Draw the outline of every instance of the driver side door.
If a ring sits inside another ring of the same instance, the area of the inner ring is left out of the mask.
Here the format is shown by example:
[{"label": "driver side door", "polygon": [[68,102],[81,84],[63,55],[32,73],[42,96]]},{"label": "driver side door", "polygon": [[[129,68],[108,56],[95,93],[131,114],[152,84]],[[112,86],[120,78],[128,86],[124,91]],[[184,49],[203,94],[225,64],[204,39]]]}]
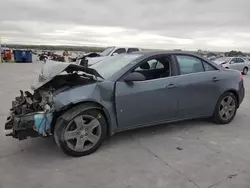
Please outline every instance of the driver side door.
[{"label": "driver side door", "polygon": [[245,61],[241,58],[236,58],[236,62],[237,70],[238,70],[242,72],[245,66]]},{"label": "driver side door", "polygon": [[229,68],[231,69],[238,70],[237,63],[237,62],[236,58],[233,58],[229,63]]},{"label": "driver side door", "polygon": [[[116,106],[118,125],[119,129],[125,129],[134,127],[138,127],[151,125],[165,122],[176,117],[177,111],[177,99],[176,94],[175,81],[176,77],[171,77],[176,73],[172,73],[170,76],[151,79],[143,81],[135,81],[131,83],[128,83],[122,80],[116,82],[115,99],[115,108]],[[147,63],[155,59],[155,57],[150,58],[152,59],[148,59],[139,64]],[[130,71],[132,72],[138,70],[139,66],[134,69]],[[160,58],[171,58],[165,55]],[[170,61],[170,66],[170,70],[172,66],[172,61]]]}]

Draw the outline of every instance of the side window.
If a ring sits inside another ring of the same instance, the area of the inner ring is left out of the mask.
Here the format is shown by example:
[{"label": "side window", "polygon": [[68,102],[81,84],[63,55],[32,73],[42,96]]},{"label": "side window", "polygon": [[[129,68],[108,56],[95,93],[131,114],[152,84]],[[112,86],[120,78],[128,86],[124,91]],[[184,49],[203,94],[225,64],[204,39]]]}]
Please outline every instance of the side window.
[{"label": "side window", "polygon": [[177,55],[176,57],[179,64],[180,71],[181,75],[188,74],[192,73],[203,72],[205,71],[201,60],[197,58],[191,56],[183,55]]},{"label": "side window", "polygon": [[167,56],[160,56],[162,57],[153,58],[149,60],[145,61],[136,68],[135,69],[133,72],[138,72],[144,75],[147,81],[148,80],[157,79],[161,78],[170,77],[171,75],[171,62],[169,57]]},{"label": "side window", "polygon": [[127,52],[127,53],[131,53],[136,51],[140,51],[139,50],[138,48],[129,48]]},{"label": "side window", "polygon": [[244,60],[241,58],[236,58],[236,62],[239,63],[244,63]]},{"label": "side window", "polygon": [[235,58],[233,58],[230,63],[230,64],[235,63],[237,63],[237,59]]},{"label": "side window", "polygon": [[204,64],[205,71],[213,71],[218,69],[215,68],[211,65],[203,61],[203,66]]},{"label": "side window", "polygon": [[160,69],[164,68],[164,65],[160,62],[155,59],[151,59],[153,60],[149,60],[148,62],[150,66],[151,71],[153,69]]},{"label": "side window", "polygon": [[125,53],[126,53],[126,52],[125,48],[120,48],[116,50],[115,50],[112,55],[116,53],[118,54]]},{"label": "side window", "polygon": [[155,68],[157,69],[161,69],[165,67],[164,66],[162,63],[159,62],[157,63]]}]

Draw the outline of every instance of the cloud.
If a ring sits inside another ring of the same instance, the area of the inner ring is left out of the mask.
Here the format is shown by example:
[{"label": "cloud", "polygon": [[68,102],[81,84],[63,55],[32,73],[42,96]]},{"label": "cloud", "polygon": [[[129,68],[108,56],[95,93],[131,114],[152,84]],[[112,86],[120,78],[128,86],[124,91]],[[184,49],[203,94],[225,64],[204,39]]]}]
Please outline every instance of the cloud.
[{"label": "cloud", "polygon": [[157,0],[153,1],[147,0],[128,0],[124,1],[110,0],[76,0],[72,1],[64,0],[9,0],[0,2],[0,35],[3,42],[18,43],[45,44],[95,45],[128,45],[151,48],[156,48],[171,49],[175,48],[190,49],[199,49],[224,50],[237,49],[246,51],[250,50],[250,45],[244,41],[249,40],[250,26],[250,0],[244,0],[233,1],[223,0]]}]

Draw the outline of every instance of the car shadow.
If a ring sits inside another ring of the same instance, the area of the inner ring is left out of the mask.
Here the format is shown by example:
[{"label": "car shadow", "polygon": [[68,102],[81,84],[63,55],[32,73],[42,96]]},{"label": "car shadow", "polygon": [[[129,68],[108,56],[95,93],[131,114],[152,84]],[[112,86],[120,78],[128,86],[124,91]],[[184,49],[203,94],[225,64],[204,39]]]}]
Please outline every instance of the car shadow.
[{"label": "car shadow", "polygon": [[207,127],[214,127],[223,126],[221,125],[215,124],[210,120],[206,118],[202,119],[198,119],[182,121],[173,123],[161,124],[153,126],[145,127],[126,131],[118,133],[117,133],[113,136],[109,137],[106,140],[102,149],[106,147],[112,147],[116,145],[120,142],[131,140],[132,143],[135,138],[141,138],[148,139],[152,138],[152,135],[157,136],[164,135],[168,135],[172,136],[173,132],[177,134],[180,133],[180,134],[183,132],[187,133],[190,131],[197,132],[201,132]]},{"label": "car shadow", "polygon": [[[96,155],[100,152],[104,151],[108,148],[119,147],[127,142],[134,142],[134,137],[143,137],[144,139],[151,138],[153,133],[160,136],[161,134],[170,135],[174,132],[178,132],[192,130],[197,129],[197,132],[202,126],[202,128],[214,126],[220,126],[215,124],[214,124],[205,119],[199,119],[197,120],[192,120],[175,123],[163,124],[131,130],[118,133],[113,136],[107,138],[101,147],[97,150]],[[32,139],[32,140],[25,149],[18,153],[19,157],[30,158],[34,158],[41,161],[45,163],[50,163],[57,160],[71,160],[72,157],[65,155],[57,146],[52,136],[49,138],[42,138]]]}]

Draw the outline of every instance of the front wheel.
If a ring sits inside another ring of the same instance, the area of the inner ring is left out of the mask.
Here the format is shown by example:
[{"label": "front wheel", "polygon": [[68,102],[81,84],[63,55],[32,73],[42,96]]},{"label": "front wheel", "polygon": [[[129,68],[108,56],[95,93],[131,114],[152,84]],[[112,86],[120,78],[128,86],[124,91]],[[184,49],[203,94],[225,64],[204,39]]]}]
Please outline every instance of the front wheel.
[{"label": "front wheel", "polygon": [[57,144],[62,150],[66,154],[71,156],[78,157],[88,155],[96,151],[102,143],[107,133],[107,126],[106,121],[101,112],[95,109],[85,110],[86,109],[84,105],[79,106],[74,108],[68,111],[59,118],[55,126],[54,135],[55,140]]},{"label": "front wheel", "polygon": [[234,94],[230,92],[227,92],[220,97],[219,101],[218,101],[214,111],[213,118],[214,122],[218,124],[227,124],[231,122],[234,118],[236,114],[237,110],[237,102],[236,98]]}]

